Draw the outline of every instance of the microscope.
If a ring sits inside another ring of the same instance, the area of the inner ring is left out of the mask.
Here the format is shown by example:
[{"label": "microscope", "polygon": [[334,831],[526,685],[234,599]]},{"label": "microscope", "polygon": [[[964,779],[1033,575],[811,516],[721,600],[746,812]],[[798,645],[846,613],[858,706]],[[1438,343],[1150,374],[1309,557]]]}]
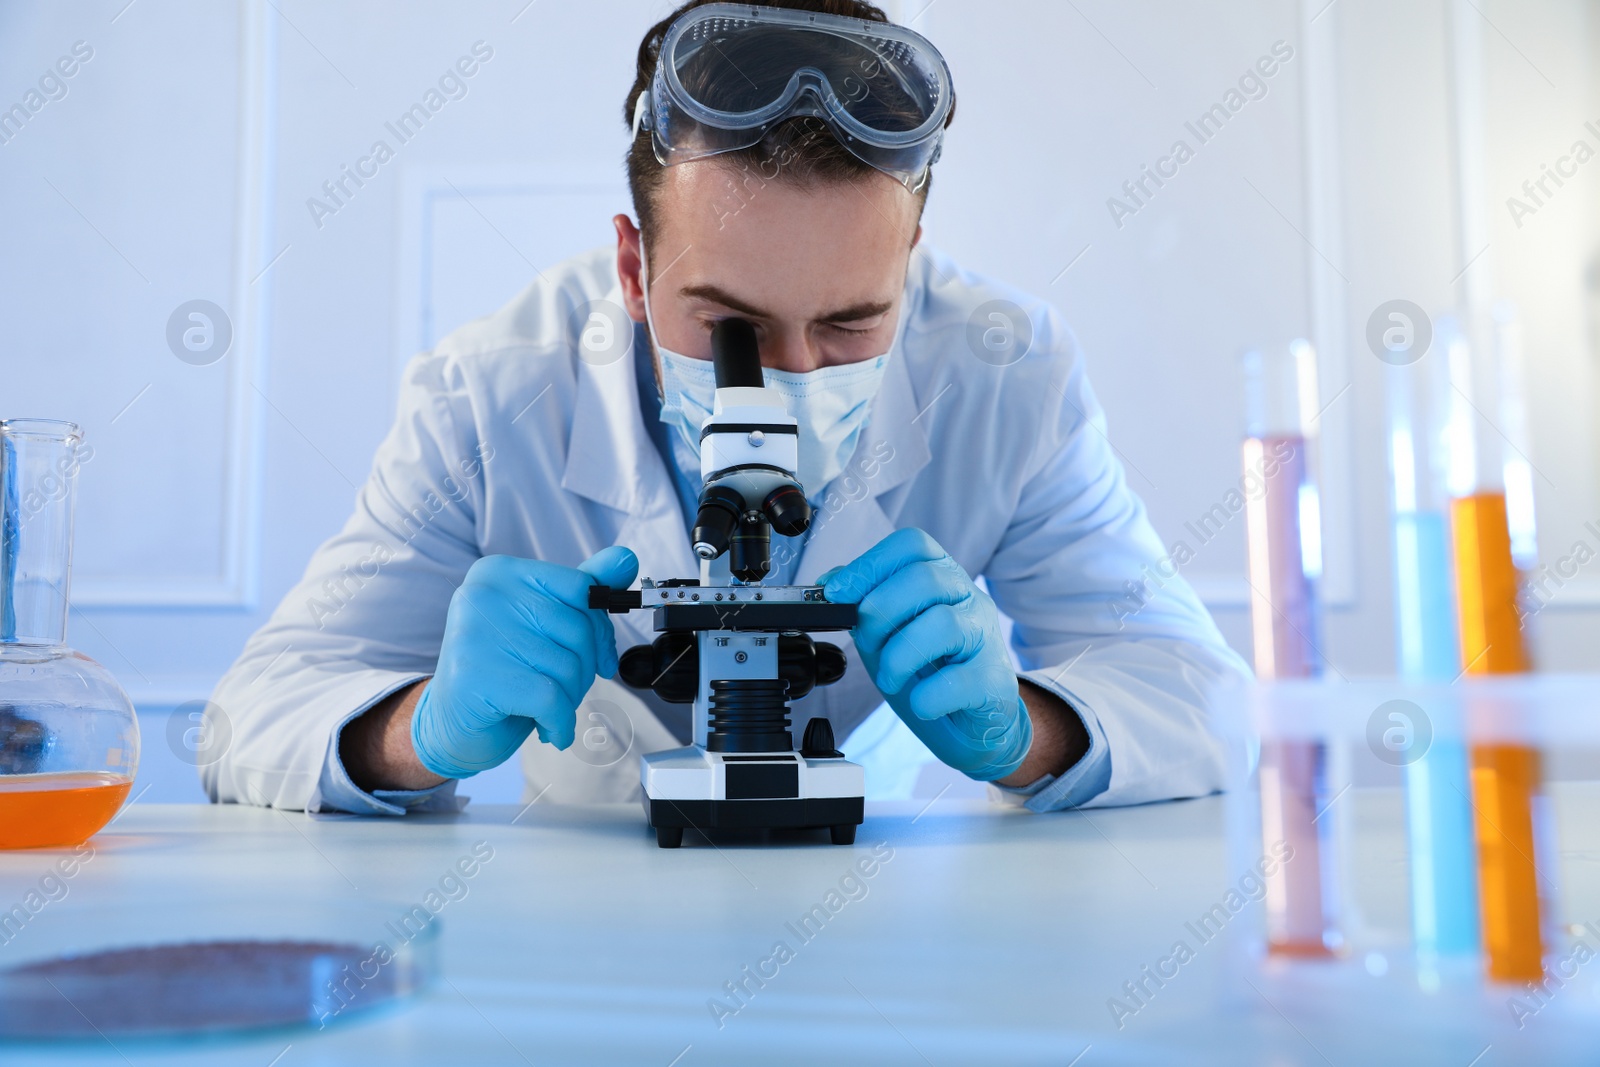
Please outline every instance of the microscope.
[{"label": "microscope", "polygon": [[700,428],[702,488],[690,541],[700,561],[700,578],[643,579],[639,591],[593,586],[588,605],[618,614],[646,607],[654,612],[655,641],[630,648],[619,657],[619,677],[629,687],[652,690],[667,702],[693,704],[691,745],[641,756],[645,813],[661,848],[679,847],[685,830],[827,828],[834,844],[851,845],[863,819],[864,771],[838,752],[829,720],[810,718],[796,750],[788,703],[843,677],[847,661],[839,646],[814,640],[809,634],[850,630],[858,620],[856,605],[828,603],[820,586],[763,586],[771,567],[771,533],[796,537],[809,527],[813,513],[797,478],[798,428],[781,395],[765,387],[754,326],[731,318],[716,325],[711,337],[716,385],[714,410]]}]

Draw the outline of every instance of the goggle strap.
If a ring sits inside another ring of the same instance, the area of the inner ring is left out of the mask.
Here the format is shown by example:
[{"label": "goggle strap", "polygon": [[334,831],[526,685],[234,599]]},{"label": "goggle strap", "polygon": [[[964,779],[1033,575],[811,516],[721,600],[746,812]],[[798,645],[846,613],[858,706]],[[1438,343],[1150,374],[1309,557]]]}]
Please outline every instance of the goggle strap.
[{"label": "goggle strap", "polygon": [[636,100],[633,117],[633,138],[637,138],[644,126],[651,107],[651,91],[647,88],[642,90]]}]

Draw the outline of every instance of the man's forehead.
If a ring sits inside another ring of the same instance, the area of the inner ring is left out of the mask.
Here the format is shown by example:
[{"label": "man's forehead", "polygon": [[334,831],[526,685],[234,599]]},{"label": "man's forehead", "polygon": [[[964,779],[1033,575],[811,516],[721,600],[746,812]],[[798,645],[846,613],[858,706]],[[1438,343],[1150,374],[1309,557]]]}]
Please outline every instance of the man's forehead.
[{"label": "man's forehead", "polygon": [[684,298],[717,304],[751,315],[774,315],[837,318],[847,311],[859,312],[858,317],[883,312],[882,304],[892,304],[902,291],[908,253],[886,256],[874,264],[861,261],[812,267],[785,256],[766,264],[743,264],[720,257],[710,250],[694,249],[663,281],[668,290]]},{"label": "man's forehead", "polygon": [[797,291],[790,287],[771,297],[765,297],[752,287],[728,288],[712,283],[695,283],[681,286],[678,291],[681,296],[719,306],[751,318],[791,317],[834,322],[860,321],[884,314],[893,307],[899,289],[886,286],[880,295],[861,288],[847,291],[845,286],[837,296],[825,292]]},{"label": "man's forehead", "polygon": [[916,228],[919,204],[893,179],[819,182],[803,185],[780,181],[739,187],[740,199],[727,200],[728,167],[691,163],[672,168],[657,200],[659,233],[651,248],[652,280],[693,296],[734,295],[747,304],[822,316],[869,302],[892,300],[899,294]]}]

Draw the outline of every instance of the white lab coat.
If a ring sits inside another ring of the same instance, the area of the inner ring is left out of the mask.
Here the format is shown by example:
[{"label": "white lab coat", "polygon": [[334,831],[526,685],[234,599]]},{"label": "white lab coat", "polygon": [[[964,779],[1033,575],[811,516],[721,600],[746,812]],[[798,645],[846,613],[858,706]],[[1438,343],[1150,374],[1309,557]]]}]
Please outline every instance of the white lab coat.
[{"label": "white lab coat", "polygon": [[[1225,762],[1211,691],[1248,673],[1186,583],[1170,574],[1164,550],[1113,452],[1075,340],[1050,305],[964,270],[925,247],[912,256],[903,315],[908,317],[851,468],[826,494],[793,579],[800,584],[854,558],[896,528],[920,526],[987,587],[1013,625],[1013,648],[1026,673],[1077,708],[1110,762],[1110,786],[1091,801],[1101,806],[1200,795],[1222,788]],[[623,303],[612,249],[586,253],[548,271],[503,309],[454,332],[407,367],[396,419],[344,528],[316,552],[303,576],[219,684],[211,701],[229,721],[231,745],[201,773],[211,799],[311,810],[328,805],[327,774],[348,782],[333,756],[338,729],[377,700],[434,670],[451,595],[474,560],[505,553],[573,566],[607,545],[626,545],[638,554],[642,575],[660,579],[698,574],[673,479],[643,424],[632,356],[599,365],[581,358],[571,325],[574,309],[590,299]],[[632,692],[602,679],[579,712],[579,743],[596,713],[630,720],[612,728],[634,736],[628,756],[603,768],[530,739],[523,750],[530,795],[551,786],[550,800],[619,800],[638,797],[637,755],[677,743],[663,719]],[[834,635],[850,656],[846,678],[797,702],[797,729],[811,715],[828,715],[842,740],[881,700],[845,635]],[[976,358],[968,330],[976,309],[991,300],[1010,301],[1030,316],[1034,338],[1027,356],[1004,368]],[[613,617],[619,650],[652,639],[649,612]]]}]

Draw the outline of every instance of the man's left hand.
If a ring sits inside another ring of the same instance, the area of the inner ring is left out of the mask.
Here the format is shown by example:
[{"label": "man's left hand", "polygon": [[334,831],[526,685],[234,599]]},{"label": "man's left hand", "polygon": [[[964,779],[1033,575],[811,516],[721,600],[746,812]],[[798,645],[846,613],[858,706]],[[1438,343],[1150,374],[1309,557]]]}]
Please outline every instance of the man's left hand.
[{"label": "man's left hand", "polygon": [[989,782],[1015,774],[1028,754],[1033,740],[1032,722],[1019,692],[1019,682],[1005,649],[995,604],[930,536],[917,528],[895,531],[849,565],[831,570],[817,579],[831,602],[859,604],[859,620],[852,634],[866,670],[891,707],[940,760],[975,779]]}]

